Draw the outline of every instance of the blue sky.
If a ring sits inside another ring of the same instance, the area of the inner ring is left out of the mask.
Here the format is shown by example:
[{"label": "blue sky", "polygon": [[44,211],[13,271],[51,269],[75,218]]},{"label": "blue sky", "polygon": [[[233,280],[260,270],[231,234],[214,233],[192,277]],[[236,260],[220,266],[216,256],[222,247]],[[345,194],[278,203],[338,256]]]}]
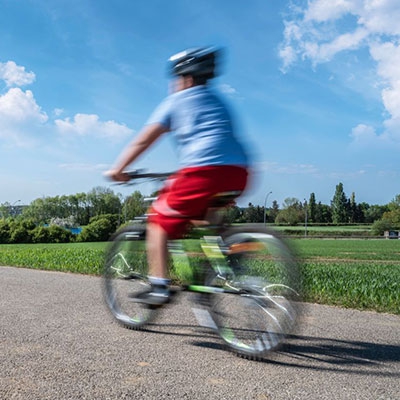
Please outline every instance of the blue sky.
[{"label": "blue sky", "polygon": [[[207,0],[196,2],[185,0],[149,0],[145,2],[124,0],[0,0],[0,202],[27,204],[38,197],[89,192],[94,186],[109,186],[102,175],[112,164],[124,146],[138,133],[152,111],[168,92],[166,60],[173,54],[188,47],[207,45],[224,46],[226,50],[224,74],[213,82],[227,97],[235,113],[240,132],[254,159],[254,176],[252,185],[240,203],[264,204],[267,193],[273,191],[268,201],[277,200],[280,205],[288,197],[295,197],[302,201],[314,191],[317,201],[329,204],[338,183],[342,182],[348,198],[355,191],[357,203],[386,204],[399,194],[400,160],[400,3],[396,0],[250,0]],[[133,166],[158,171],[175,170],[177,164],[172,143],[164,138]],[[110,187],[125,195],[135,188]],[[152,188],[139,187],[146,195]]]}]

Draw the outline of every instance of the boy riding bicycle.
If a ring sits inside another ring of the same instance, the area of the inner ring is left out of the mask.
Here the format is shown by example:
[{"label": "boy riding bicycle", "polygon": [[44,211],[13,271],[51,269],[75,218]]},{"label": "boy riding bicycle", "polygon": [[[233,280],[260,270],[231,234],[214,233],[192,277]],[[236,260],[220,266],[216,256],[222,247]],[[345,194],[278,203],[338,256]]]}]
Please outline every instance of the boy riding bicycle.
[{"label": "boy riding bicycle", "polygon": [[149,304],[160,305],[169,301],[169,283],[167,267],[167,240],[181,237],[192,220],[203,219],[215,195],[222,192],[236,191],[240,192],[245,189],[248,175],[248,159],[242,144],[237,140],[232,118],[227,108],[216,92],[210,88],[209,81],[216,76],[216,68],[220,51],[212,48],[189,49],[173,56],[169,59],[170,71],[174,78],[174,91],[157,107],[140,133],[125,150],[119,158],[114,168],[105,174],[114,181],[125,182],[129,180],[129,176],[124,173],[125,168],[133,162],[163,134],[171,131],[177,144],[180,167],[179,171],[168,179],[157,200],[153,203],[148,222],[146,240],[151,289],[136,300]]}]

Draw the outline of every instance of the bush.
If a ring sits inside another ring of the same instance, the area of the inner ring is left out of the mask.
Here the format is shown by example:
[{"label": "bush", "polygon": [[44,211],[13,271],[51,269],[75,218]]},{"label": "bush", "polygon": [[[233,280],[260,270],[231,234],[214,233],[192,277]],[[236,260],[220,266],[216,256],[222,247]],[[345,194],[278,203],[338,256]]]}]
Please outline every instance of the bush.
[{"label": "bush", "polygon": [[20,243],[24,243],[24,244],[33,242],[32,241],[31,234],[29,230],[25,227],[21,225],[16,225],[11,227],[10,234],[10,243],[15,244]]},{"label": "bush", "polygon": [[82,232],[78,235],[77,240],[81,242],[92,242],[107,241],[111,235],[115,232],[115,227],[112,223],[109,218],[96,218],[95,220],[85,227],[83,228]]},{"label": "bush", "polygon": [[55,225],[49,227],[39,226],[29,230],[30,226],[24,226],[24,224],[17,224],[12,228],[10,240],[10,243],[68,243],[72,241],[72,235],[70,231]]},{"label": "bush", "polygon": [[71,241],[72,237],[72,233],[68,230],[56,225],[53,225],[48,228],[49,242],[52,243],[67,243]]},{"label": "bush", "polygon": [[37,227],[31,231],[32,238],[32,242],[35,243],[47,243],[50,241],[49,236],[49,229],[45,227],[41,226],[42,227]]},{"label": "bush", "polygon": [[10,225],[7,221],[3,220],[1,220],[0,223],[0,243],[5,244],[9,243],[11,234],[10,233]]},{"label": "bush", "polygon": [[102,214],[91,218],[89,222],[89,224],[96,222],[100,220],[108,220],[111,225],[113,232],[118,228],[120,221],[120,216],[117,214]]},{"label": "bush", "polygon": [[382,236],[383,235],[385,231],[389,231],[394,229],[395,227],[393,223],[387,220],[381,219],[383,220],[379,220],[373,223],[372,228],[373,233],[376,235]]}]

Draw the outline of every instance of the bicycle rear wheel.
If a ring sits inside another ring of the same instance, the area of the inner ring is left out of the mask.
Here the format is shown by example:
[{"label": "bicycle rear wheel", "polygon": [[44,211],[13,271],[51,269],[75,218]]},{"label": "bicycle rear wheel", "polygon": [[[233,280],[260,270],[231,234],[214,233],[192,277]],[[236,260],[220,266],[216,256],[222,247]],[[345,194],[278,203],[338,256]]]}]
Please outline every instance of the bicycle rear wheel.
[{"label": "bicycle rear wheel", "polygon": [[122,229],[113,236],[111,244],[107,252],[103,278],[104,286],[104,295],[105,301],[109,309],[118,322],[130,329],[140,329],[153,318],[156,311],[155,307],[150,306],[142,303],[135,302],[135,297],[142,292],[149,290],[150,284],[148,281],[148,267],[145,246],[145,229],[133,226]]},{"label": "bicycle rear wheel", "polygon": [[300,281],[298,268],[292,253],[283,241],[269,230],[251,229],[239,231],[235,230],[226,232],[224,236],[224,252],[231,274],[224,277],[216,276],[211,283],[214,286],[221,286],[222,291],[213,295],[211,311],[221,337],[228,346],[240,356],[255,359],[261,358],[278,347],[295,327],[299,317],[300,291],[299,285]]}]

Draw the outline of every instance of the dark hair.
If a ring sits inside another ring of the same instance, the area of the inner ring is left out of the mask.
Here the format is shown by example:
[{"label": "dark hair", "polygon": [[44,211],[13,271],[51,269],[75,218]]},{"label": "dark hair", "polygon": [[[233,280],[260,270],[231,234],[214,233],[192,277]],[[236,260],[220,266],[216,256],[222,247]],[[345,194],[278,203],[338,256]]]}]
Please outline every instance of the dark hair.
[{"label": "dark hair", "polygon": [[194,85],[203,85],[207,84],[208,80],[213,78],[205,75],[199,76],[193,76],[191,75],[193,79]]}]

